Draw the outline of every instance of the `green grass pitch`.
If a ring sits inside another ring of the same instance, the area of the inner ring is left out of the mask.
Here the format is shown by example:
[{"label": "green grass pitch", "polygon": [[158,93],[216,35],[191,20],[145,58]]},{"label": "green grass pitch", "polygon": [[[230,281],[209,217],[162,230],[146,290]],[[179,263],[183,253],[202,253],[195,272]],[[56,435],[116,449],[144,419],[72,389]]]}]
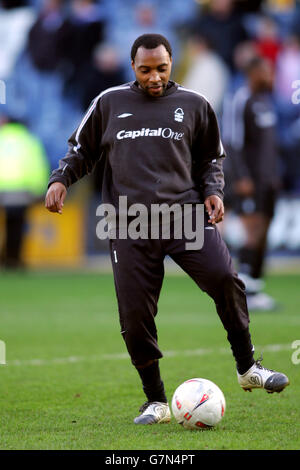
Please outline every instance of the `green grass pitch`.
[{"label": "green grass pitch", "polygon": [[130,363],[120,333],[112,275],[93,273],[58,273],[30,272],[24,275],[13,273],[0,273],[0,339],[6,343],[6,365],[0,365],[0,449],[64,449],[141,450],[264,449],[268,450],[300,449],[300,364],[292,363],[292,342],[300,340],[299,285],[300,276],[296,274],[272,274],[267,279],[267,291],[281,303],[281,309],[272,313],[255,312],[251,314],[251,332],[257,356],[263,353],[265,366],[284,372],[290,377],[290,385],[283,393],[270,395],[261,389],[246,394],[237,383],[235,367],[225,332],[217,315],[212,301],[185,275],[167,275],[162,289],[157,320],[159,344],[165,356],[161,361],[161,369],[169,401],[177,385],[185,380],[194,377],[203,377],[214,381],[224,392],[227,407],[223,420],[212,430],[186,431],[172,419],[171,423],[153,426],[136,426],[133,422],[139,407],[145,400],[138,375]]}]

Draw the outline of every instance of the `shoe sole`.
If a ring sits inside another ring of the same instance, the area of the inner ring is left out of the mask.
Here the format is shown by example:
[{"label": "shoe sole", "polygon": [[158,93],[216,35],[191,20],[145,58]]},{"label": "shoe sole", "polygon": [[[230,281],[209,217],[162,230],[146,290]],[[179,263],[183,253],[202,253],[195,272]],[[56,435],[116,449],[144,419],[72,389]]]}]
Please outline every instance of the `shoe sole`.
[{"label": "shoe sole", "polygon": [[270,394],[275,393],[279,393],[283,391],[290,383],[289,380],[288,382],[283,385],[282,385],[276,389],[270,390],[263,387],[242,387],[244,391],[247,391],[252,392],[252,389],[256,389],[263,388],[267,391],[266,392]]},{"label": "shoe sole", "polygon": [[164,418],[158,421],[148,421],[147,423],[147,420],[141,420],[138,422],[137,423],[134,419],[134,424],[141,425],[145,425],[162,424],[167,423],[171,421],[171,420],[170,416],[169,418]]}]

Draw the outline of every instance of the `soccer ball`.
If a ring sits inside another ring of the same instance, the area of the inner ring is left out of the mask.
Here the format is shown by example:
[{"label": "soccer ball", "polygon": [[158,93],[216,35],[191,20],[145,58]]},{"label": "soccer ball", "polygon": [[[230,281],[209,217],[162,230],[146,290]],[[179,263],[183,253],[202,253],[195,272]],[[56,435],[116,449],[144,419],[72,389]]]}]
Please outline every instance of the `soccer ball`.
[{"label": "soccer ball", "polygon": [[172,400],[172,411],[175,418],[178,423],[189,429],[194,429],[209,428],[214,426],[221,421],[224,415],[226,404],[224,396],[221,390],[216,384],[209,380],[201,378],[193,378],[182,383],[175,391]]}]

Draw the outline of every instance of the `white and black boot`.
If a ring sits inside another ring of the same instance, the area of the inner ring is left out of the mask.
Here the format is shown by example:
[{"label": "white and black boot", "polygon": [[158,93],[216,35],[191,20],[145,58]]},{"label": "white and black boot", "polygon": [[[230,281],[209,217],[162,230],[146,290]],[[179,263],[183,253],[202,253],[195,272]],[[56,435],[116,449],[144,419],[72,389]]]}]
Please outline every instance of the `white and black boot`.
[{"label": "white and black boot", "polygon": [[237,372],[238,381],[242,388],[246,391],[251,391],[255,388],[261,388],[265,389],[268,393],[281,392],[285,387],[289,385],[289,379],[285,374],[266,368],[261,365],[262,357],[260,359],[256,360],[250,369],[242,375]]},{"label": "white and black boot", "polygon": [[171,421],[171,416],[170,409],[168,403],[160,402],[145,402],[139,410],[141,414],[133,420],[135,424],[146,424],[165,423]]}]

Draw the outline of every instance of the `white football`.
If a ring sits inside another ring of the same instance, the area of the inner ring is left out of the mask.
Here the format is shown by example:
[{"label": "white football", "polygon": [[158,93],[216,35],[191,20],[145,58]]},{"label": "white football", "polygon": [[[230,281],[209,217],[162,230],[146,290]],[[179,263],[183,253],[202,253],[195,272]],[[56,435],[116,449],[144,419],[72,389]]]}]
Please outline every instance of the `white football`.
[{"label": "white football", "polygon": [[198,429],[212,427],[219,423],[224,416],[226,405],[225,398],[222,391],[220,389],[216,384],[209,380],[201,378],[193,378],[182,383],[175,391],[172,400],[172,411],[175,418],[178,423],[189,429]]}]

